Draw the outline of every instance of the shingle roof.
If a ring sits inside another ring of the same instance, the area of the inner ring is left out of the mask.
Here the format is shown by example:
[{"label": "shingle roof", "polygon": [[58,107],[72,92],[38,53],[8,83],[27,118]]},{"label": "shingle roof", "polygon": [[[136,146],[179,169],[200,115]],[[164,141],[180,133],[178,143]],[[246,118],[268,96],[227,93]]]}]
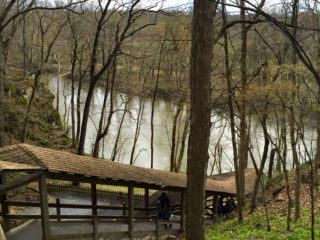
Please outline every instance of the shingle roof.
[{"label": "shingle roof", "polygon": [[0,161],[0,171],[5,170],[17,170],[21,171],[30,170],[43,170],[43,168],[38,166],[26,165],[28,164],[15,163],[4,161]]},{"label": "shingle roof", "polygon": [[[92,177],[97,177],[103,179],[118,180],[131,181],[139,183],[144,183],[152,185],[164,186],[182,188],[186,188],[186,175],[182,174],[134,166],[85,156],[81,156],[63,151],[55,150],[33,146],[26,144],[18,144],[0,148],[0,171],[1,169],[1,163],[8,162],[15,164],[9,167],[14,168],[15,166],[18,168],[22,166],[31,168],[34,167],[45,169],[52,173],[77,174]],[[234,177],[227,180],[229,181],[220,181],[209,178],[207,179],[206,188],[209,191],[230,193],[231,194],[236,194],[235,187]],[[250,171],[247,170],[246,174],[252,177],[252,172],[250,168]],[[246,192],[252,190],[246,188]]]}]

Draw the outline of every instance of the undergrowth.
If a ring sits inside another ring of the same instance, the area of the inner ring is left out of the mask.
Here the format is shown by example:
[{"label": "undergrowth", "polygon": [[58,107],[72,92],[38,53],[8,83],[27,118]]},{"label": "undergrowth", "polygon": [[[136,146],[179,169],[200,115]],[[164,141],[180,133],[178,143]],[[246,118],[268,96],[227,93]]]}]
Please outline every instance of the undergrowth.
[{"label": "undergrowth", "polygon": [[[206,232],[206,240],[252,240],[256,239],[277,240],[282,240],[286,239],[291,240],[298,240],[311,239],[311,225],[310,210],[306,208],[301,208],[301,217],[297,222],[291,221],[291,231],[286,231],[286,212],[277,210],[269,210],[271,231],[267,232],[266,218],[264,211],[261,206],[254,214],[247,216],[241,224],[236,219],[225,221],[219,221],[216,223],[207,227]],[[320,219],[315,213],[315,239],[320,239]]]}]

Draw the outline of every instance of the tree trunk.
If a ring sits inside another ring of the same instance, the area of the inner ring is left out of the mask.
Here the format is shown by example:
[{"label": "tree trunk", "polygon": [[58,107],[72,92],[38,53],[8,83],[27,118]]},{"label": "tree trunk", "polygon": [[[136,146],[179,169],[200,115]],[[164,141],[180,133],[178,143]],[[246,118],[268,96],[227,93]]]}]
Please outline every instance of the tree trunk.
[{"label": "tree trunk", "polygon": [[195,0],[194,3],[192,26],[192,40],[190,64],[191,105],[191,112],[190,131],[188,149],[187,176],[187,203],[186,240],[204,240],[204,213],[205,185],[207,166],[209,157],[208,152],[210,132],[211,96],[210,98],[211,86],[211,82],[210,75],[212,70],[211,63],[213,56],[213,24],[214,2],[209,0]]},{"label": "tree trunk", "polygon": [[[289,182],[288,173],[286,165],[287,153],[287,133],[286,120],[284,115],[281,121],[281,136],[283,145],[282,156],[280,159],[282,163],[282,166],[285,177],[286,187],[286,192],[288,200],[287,218],[286,227],[287,231],[290,231],[291,213],[291,206],[290,187]],[[283,111],[285,114],[285,106],[283,106]]]},{"label": "tree trunk", "polygon": [[[292,147],[293,163],[295,164],[296,170],[295,193],[295,221],[300,218],[300,196],[301,176],[300,165],[298,157],[295,134],[295,117],[294,108],[296,96],[295,86],[292,90],[291,101],[291,105],[289,111],[290,116],[289,119],[290,135],[291,149]],[[298,13],[298,8],[299,0],[294,0],[293,4],[292,13],[293,11],[292,18],[292,24],[293,26],[297,26]],[[297,56],[295,51],[292,47],[292,57],[291,62],[293,66],[296,66],[297,62]],[[294,86],[296,85],[296,80],[295,73],[291,72],[290,75],[291,80]],[[293,28],[293,34],[292,34],[295,39],[297,38],[297,28]]]},{"label": "tree trunk", "polygon": [[136,147],[137,142],[139,137],[141,124],[142,119],[144,110],[145,100],[140,97],[139,98],[139,107],[137,119],[136,125],[135,136],[134,134],[133,144],[130,157],[130,165],[133,165],[134,163],[134,159]]},{"label": "tree trunk", "polygon": [[[99,157],[99,153],[101,136],[104,125],[106,110],[107,102],[109,91],[109,78],[107,75],[106,85],[105,90],[103,103],[100,115],[99,125],[98,127],[97,134],[94,146],[93,155],[93,157],[97,158]],[[108,122],[107,125],[108,127]],[[111,105],[111,102],[110,103]],[[110,113],[111,115],[111,112]]]},{"label": "tree trunk", "polygon": [[271,179],[272,179],[273,167],[274,160],[276,151],[275,147],[273,150],[272,148],[270,155],[270,159],[268,173],[268,178]]},{"label": "tree trunk", "polygon": [[[239,155],[239,179],[240,201],[238,205],[244,206],[245,202],[245,167],[247,152],[248,151],[247,146],[246,111],[246,104],[247,106],[246,97],[246,87],[247,83],[246,68],[247,44],[247,30],[246,25],[244,22],[241,26],[241,40],[242,38],[241,53],[240,64],[241,80],[239,108],[240,114],[239,112],[240,118],[240,132]],[[240,18],[243,22],[246,18],[245,13],[245,9],[241,8]],[[241,0],[240,3],[241,7],[246,6],[244,0]]]},{"label": "tree trunk", "polygon": [[190,111],[188,110],[188,106],[185,108],[187,108],[186,112],[186,117],[184,127],[181,141],[180,150],[177,162],[177,172],[180,172],[181,167],[183,158],[184,157],[185,147],[186,142],[188,133],[189,131],[190,115]]},{"label": "tree trunk", "polygon": [[[154,161],[154,111],[157,94],[159,82],[160,72],[161,63],[163,47],[164,45],[164,41],[162,41],[160,46],[160,50],[159,54],[157,70],[156,83],[153,96],[152,103],[151,118],[150,122],[151,132],[151,138],[150,142],[151,152],[151,169],[153,169]],[[152,80],[153,78],[153,70],[152,72]]]},{"label": "tree trunk", "polygon": [[310,158],[310,167],[311,165],[310,174],[310,180],[311,178],[310,185],[310,193],[311,199],[310,197],[311,205],[311,239],[314,240],[315,238],[315,227],[314,229],[315,223],[315,211],[314,200],[314,171],[313,164]]},{"label": "tree trunk", "polygon": [[172,131],[171,142],[171,147],[170,164],[170,171],[173,172],[177,172],[176,157],[175,153],[176,151],[176,139],[177,125],[178,119],[182,111],[183,105],[184,100],[181,100],[178,105],[177,108],[174,118]]},{"label": "tree trunk", "polygon": [[251,206],[250,213],[253,213],[256,207],[256,198],[258,191],[258,187],[262,177],[264,168],[267,158],[270,140],[269,141],[269,136],[267,132],[267,128],[266,124],[267,118],[267,107],[268,103],[267,101],[264,111],[263,118],[261,122],[263,129],[265,145],[264,143],[264,149],[258,174],[255,180],[254,187],[251,200]]},{"label": "tree trunk", "polygon": [[[320,166],[320,107],[319,109],[320,103],[320,86],[318,86],[317,97],[318,95],[317,105],[318,105],[316,118],[317,122],[317,139],[316,146],[317,148],[314,160],[313,177],[314,175],[314,184],[319,185],[320,185],[320,176],[319,172]],[[317,65],[318,75],[320,72],[320,34],[318,31],[317,34],[317,41],[318,45],[317,50]],[[319,24],[320,21],[318,15],[316,18],[316,24]]]},{"label": "tree trunk", "polygon": [[[114,58],[114,61],[112,69],[112,73],[111,86],[109,90],[109,71],[107,74],[106,86],[105,91],[103,105],[101,111],[99,124],[93,153],[93,157],[97,158],[99,155],[100,140],[105,137],[108,133],[109,128],[111,124],[111,121],[113,113],[113,88],[115,79],[116,69],[116,63]],[[107,100],[109,92],[110,90],[110,110],[107,122],[107,124],[104,130],[103,129],[104,122],[105,118],[105,113],[107,105]],[[104,131],[103,133],[101,132]]]},{"label": "tree trunk", "polygon": [[78,83],[77,100],[77,110],[76,108],[77,114],[77,125],[76,142],[77,146],[78,146],[80,134],[81,120],[81,95],[82,85],[82,81],[84,74],[82,76],[82,62],[83,54],[81,54],[81,56],[79,64],[79,76]]},{"label": "tree trunk", "polygon": [[21,137],[21,141],[23,144],[26,140],[27,134],[28,123],[30,115],[32,104],[35,97],[39,82],[40,74],[41,76],[41,71],[37,71],[34,77],[34,83],[33,85],[31,95],[28,104],[24,121],[23,126]]},{"label": "tree trunk", "polygon": [[2,30],[0,30],[0,147],[4,146],[5,145],[4,138],[4,125],[5,121],[4,116],[4,76],[4,70],[3,51],[3,41]]},{"label": "tree trunk", "polygon": [[60,107],[59,109],[60,103],[60,57],[59,54],[57,58],[58,62],[58,72],[56,78],[57,76],[57,86],[56,101],[56,110],[59,114],[60,110]]},{"label": "tree trunk", "polygon": [[[235,115],[233,105],[233,93],[231,81],[231,74],[229,60],[228,38],[228,35],[226,30],[224,33],[224,43],[225,63],[225,67],[227,84],[228,94],[228,106],[230,121],[231,137],[232,141],[233,155],[233,160],[235,171],[236,186],[237,198],[237,202],[239,203],[241,202],[240,187],[239,174],[238,155],[235,126],[236,126],[235,121]],[[238,204],[237,210],[238,214],[238,220],[240,223],[243,219],[242,212],[242,205]],[[227,23],[226,12],[225,14],[226,9],[224,5],[223,4],[222,10],[223,24],[226,25]]]},{"label": "tree trunk", "polygon": [[77,43],[75,43],[75,45],[73,49],[73,54],[71,64],[72,64],[71,71],[71,79],[72,83],[71,88],[71,116],[72,134],[72,147],[75,148],[76,148],[77,144],[76,138],[75,121],[75,104],[74,100],[75,88],[75,71],[77,52]]},{"label": "tree trunk", "polygon": [[[87,130],[87,126],[90,112],[91,104],[92,99],[95,86],[99,78],[99,77],[96,72],[98,46],[103,24],[104,24],[105,18],[106,17],[111,0],[108,0],[105,5],[104,9],[100,9],[101,11],[101,16],[98,22],[96,29],[94,41],[92,49],[91,57],[90,62],[90,83],[84,107],[81,127],[80,134],[80,138],[78,146],[78,152],[79,156],[84,154],[84,150]],[[102,75],[109,66],[114,55],[110,55],[107,62],[108,63],[103,66],[104,71],[100,71],[101,75]]]},{"label": "tree trunk", "polygon": [[119,138],[120,140],[122,126],[126,115],[129,102],[129,100],[128,98],[125,104],[124,111],[125,112],[123,112],[121,120],[119,126],[117,135],[115,143],[113,150],[112,156],[111,159],[112,161],[116,161],[115,160],[118,150]]},{"label": "tree trunk", "polygon": [[90,82],[89,88],[88,91],[83,112],[82,122],[80,132],[80,137],[78,147],[78,153],[79,155],[83,155],[84,153],[85,139],[86,137],[87,125],[89,117],[90,110],[91,104],[92,99],[95,86],[95,84],[94,82]]}]

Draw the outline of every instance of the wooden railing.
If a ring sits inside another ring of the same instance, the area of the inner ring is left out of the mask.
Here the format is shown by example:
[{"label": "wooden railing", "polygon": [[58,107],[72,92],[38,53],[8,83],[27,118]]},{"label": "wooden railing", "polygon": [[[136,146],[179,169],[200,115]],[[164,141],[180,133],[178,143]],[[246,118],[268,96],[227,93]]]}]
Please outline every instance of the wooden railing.
[{"label": "wooden railing", "polygon": [[[75,187],[70,185],[60,184],[49,184],[47,186],[48,188],[48,192],[71,193],[74,194],[88,195],[89,197],[91,193],[91,188],[89,187]],[[96,189],[97,196],[105,197],[109,199],[113,199],[122,201],[126,201],[128,199],[128,195],[126,192],[118,191],[105,190],[101,189]],[[135,193],[133,196],[135,202],[143,202],[144,200],[144,194],[139,194]]]},{"label": "wooden railing", "polygon": [[[51,240],[56,240],[76,238],[86,238],[99,239],[105,237],[114,237],[120,234],[128,234],[128,232],[115,232],[117,231],[109,232],[98,232],[98,225],[111,222],[108,220],[102,220],[96,217],[90,221],[81,221],[73,222],[69,221],[63,222],[50,222],[54,225],[65,224],[84,224],[92,226],[92,232],[87,232],[72,234],[56,234],[51,236]],[[136,230],[134,234],[138,236],[143,234],[143,236],[150,235],[156,236],[157,240],[163,234],[169,234],[167,233],[177,234],[179,230],[175,229],[161,229],[161,224],[180,224],[180,221],[176,221],[172,220],[168,221],[160,221],[155,218],[147,220],[139,219],[135,219],[134,223],[153,223],[155,227],[154,226],[154,230]],[[128,222],[124,220],[120,220],[116,221],[112,221],[113,224],[127,224]]]},{"label": "wooden railing", "polygon": [[[92,233],[66,234],[62,234],[52,236],[52,239],[65,239],[85,237],[90,237],[94,239],[98,239],[100,237],[108,236],[113,233],[107,232],[103,233],[99,233],[97,229],[98,223],[105,223],[109,222],[123,224],[128,224],[129,218],[127,214],[129,210],[125,202],[122,206],[109,206],[95,205],[73,204],[68,204],[62,203],[57,198],[55,203],[49,203],[48,206],[50,208],[56,208],[56,214],[50,214],[48,218],[56,220],[56,221],[50,223],[54,224],[65,224],[84,223],[92,225]],[[61,208],[84,209],[90,209],[117,210],[122,211],[122,216],[87,215],[65,215],[61,214]],[[155,226],[155,230],[150,233],[157,236],[157,240],[160,235],[161,231],[159,225],[162,224],[181,224],[181,221],[168,221],[160,222],[158,219],[157,214],[152,214],[154,215],[137,216],[134,217],[134,222],[139,222],[150,223],[154,222]],[[40,202],[28,202],[6,201],[6,206],[27,207],[40,207]],[[9,219],[41,219],[41,215],[12,214],[8,214],[5,216]],[[133,211],[142,211],[146,213],[157,210],[157,207],[150,207],[146,208],[140,207],[135,207]],[[176,214],[180,214],[181,209],[180,204],[170,205],[171,212]],[[135,235],[139,232],[135,231]],[[63,220],[69,220],[67,221],[61,221]],[[78,221],[71,221],[76,220]]]}]

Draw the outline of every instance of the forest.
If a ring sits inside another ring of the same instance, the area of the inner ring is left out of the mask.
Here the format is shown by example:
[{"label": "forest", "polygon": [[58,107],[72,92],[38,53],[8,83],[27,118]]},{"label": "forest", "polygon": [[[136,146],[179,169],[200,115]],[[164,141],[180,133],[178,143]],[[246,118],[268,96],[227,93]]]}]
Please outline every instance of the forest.
[{"label": "forest", "polygon": [[[273,228],[267,197],[273,182],[281,181],[285,198],[283,206],[285,221],[284,231],[294,230],[296,221],[308,215],[308,237],[302,239],[318,239],[320,233],[315,227],[317,220],[316,214],[319,210],[318,171],[320,164],[320,21],[319,2],[312,0],[286,0],[273,3],[263,0],[256,2],[244,0],[235,1],[231,0],[196,1],[167,8],[166,1],[146,1],[138,0],[122,1],[108,0],[86,1],[66,1],[0,0],[0,147],[10,144],[28,143],[56,149],[63,149],[78,154],[152,168],[188,174],[186,239],[210,239],[210,229],[205,228],[203,213],[196,210],[204,208],[204,183],[207,175],[235,171],[237,192],[237,212],[234,217],[240,224],[251,218],[255,211],[262,212],[267,233]],[[248,167],[256,170],[253,192],[249,197],[245,195],[245,172]],[[303,197],[307,190],[309,206],[305,210]]]}]

